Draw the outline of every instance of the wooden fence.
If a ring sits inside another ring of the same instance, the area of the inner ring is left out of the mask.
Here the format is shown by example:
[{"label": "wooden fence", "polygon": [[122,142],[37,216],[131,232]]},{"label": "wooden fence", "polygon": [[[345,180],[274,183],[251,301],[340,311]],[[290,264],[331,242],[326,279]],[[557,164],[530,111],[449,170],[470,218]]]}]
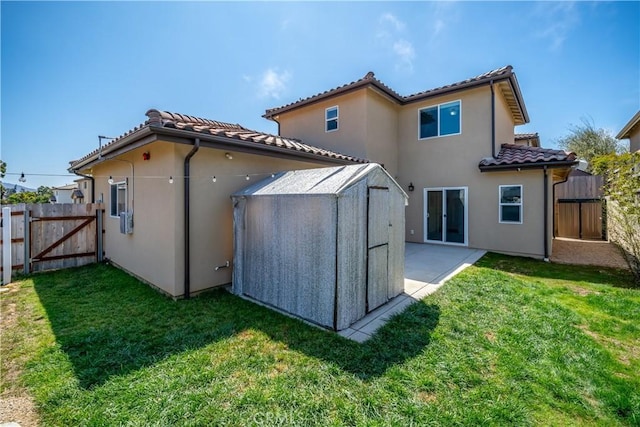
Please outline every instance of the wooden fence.
[{"label": "wooden fence", "polygon": [[579,171],[573,171],[566,182],[555,185],[554,235],[558,237],[566,237],[570,238],[600,240],[606,239],[606,227],[602,227],[606,220],[604,212],[605,207],[602,190],[602,177]]},{"label": "wooden fence", "polygon": [[[3,206],[2,236],[6,235],[5,224],[9,218],[10,226],[10,242],[2,240],[0,246],[0,259],[5,259],[5,255],[10,252],[11,270],[26,273],[80,266],[102,260],[103,204],[18,204],[18,205]],[[8,261],[3,263],[2,270],[4,274],[5,265],[9,265]],[[10,216],[6,211],[10,208]]]}]

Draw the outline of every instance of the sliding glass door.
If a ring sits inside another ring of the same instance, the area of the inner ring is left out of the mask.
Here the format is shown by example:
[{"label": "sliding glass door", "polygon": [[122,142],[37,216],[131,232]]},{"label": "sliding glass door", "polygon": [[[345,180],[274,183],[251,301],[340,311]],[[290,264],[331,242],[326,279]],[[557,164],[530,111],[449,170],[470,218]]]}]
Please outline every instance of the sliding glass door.
[{"label": "sliding glass door", "polygon": [[467,187],[454,187],[448,188],[424,188],[425,213],[424,228],[424,238],[425,242],[464,245],[468,245],[467,231],[468,217],[467,202]]}]

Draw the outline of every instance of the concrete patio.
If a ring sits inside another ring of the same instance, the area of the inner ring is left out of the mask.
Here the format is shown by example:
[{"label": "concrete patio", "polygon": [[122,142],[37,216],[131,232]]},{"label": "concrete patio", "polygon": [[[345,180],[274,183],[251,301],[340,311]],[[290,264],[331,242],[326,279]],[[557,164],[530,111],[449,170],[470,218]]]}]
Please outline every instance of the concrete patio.
[{"label": "concrete patio", "polygon": [[406,243],[405,250],[405,272],[404,293],[394,298],[387,303],[368,314],[363,318],[346,329],[339,332],[340,335],[358,342],[364,342],[372,336],[376,330],[386,323],[390,317],[401,312],[411,304],[434,292],[442,286],[446,281],[474,263],[484,255],[486,251],[455,246],[413,243]]}]

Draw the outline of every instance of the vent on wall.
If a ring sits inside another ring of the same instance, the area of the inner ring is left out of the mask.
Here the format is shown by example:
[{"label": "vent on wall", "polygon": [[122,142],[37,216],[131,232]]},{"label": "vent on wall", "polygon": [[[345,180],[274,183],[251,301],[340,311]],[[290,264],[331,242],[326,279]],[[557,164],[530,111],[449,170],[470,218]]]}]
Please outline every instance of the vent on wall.
[{"label": "vent on wall", "polygon": [[133,213],[131,212],[121,212],[120,215],[120,232],[123,234],[132,234],[133,232]]}]

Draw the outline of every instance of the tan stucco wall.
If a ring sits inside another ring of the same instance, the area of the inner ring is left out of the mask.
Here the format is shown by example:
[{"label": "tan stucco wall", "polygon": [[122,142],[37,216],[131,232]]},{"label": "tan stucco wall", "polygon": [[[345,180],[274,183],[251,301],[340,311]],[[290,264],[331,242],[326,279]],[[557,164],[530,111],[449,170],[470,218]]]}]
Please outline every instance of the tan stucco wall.
[{"label": "tan stucco wall", "polygon": [[398,115],[399,107],[392,103],[386,98],[372,90],[367,90],[366,105],[367,110],[366,117],[367,127],[366,125],[367,158],[374,162],[382,164],[392,177],[397,178],[398,174]]},{"label": "tan stucco wall", "polygon": [[[468,246],[501,252],[541,257],[544,253],[543,240],[543,171],[481,173],[477,165],[482,158],[491,156],[491,93],[488,86],[471,90],[431,99],[427,101],[404,106],[399,115],[399,182],[404,189],[412,182],[416,190],[409,193],[410,199],[406,211],[406,241],[424,242],[424,188],[455,187],[467,187],[468,207]],[[421,108],[461,99],[462,134],[419,140],[418,135],[418,112]],[[523,224],[500,224],[498,216],[498,185],[523,184],[524,211]],[[496,90],[496,146],[498,150],[501,142],[512,142],[514,133],[512,119],[500,92]]]},{"label": "tan stucco wall", "polygon": [[[111,175],[116,183],[131,176],[131,166],[125,162],[111,160],[94,167],[93,172],[96,177],[97,198],[103,194],[106,209],[105,224],[105,256],[121,267],[173,296],[182,296],[184,288],[184,183],[183,172],[184,158],[191,149],[189,145],[155,142],[119,157],[134,162],[135,177],[134,224],[133,234],[125,235],[119,232],[119,218],[109,217],[110,194],[107,179]],[[191,292],[196,292],[231,282],[232,267],[215,271],[215,267],[233,259],[233,232],[231,194],[240,189],[275,172],[285,170],[315,168],[329,165],[232,152],[233,160],[227,160],[224,154],[229,151],[202,147],[191,160],[190,222]],[[142,161],[142,154],[146,150],[152,155],[149,161]],[[173,184],[168,183],[170,175],[174,180]],[[251,181],[245,180],[248,173]],[[129,203],[132,196],[129,190]],[[211,181],[216,175],[216,182]]]},{"label": "tan stucco wall", "polygon": [[[306,143],[342,153],[368,159],[373,162],[382,164],[393,177],[397,176],[398,170],[397,140],[398,134],[398,106],[373,89],[363,88],[363,89],[333,98],[332,100],[313,104],[302,109],[296,110],[283,114],[278,118],[281,135],[296,138],[300,138]],[[339,130],[330,132],[324,132],[325,120],[325,109],[334,106],[339,106]]]},{"label": "tan stucco wall", "polygon": [[[175,224],[176,185],[168,184],[168,177],[176,175],[173,144],[158,142],[132,151],[118,158],[133,162],[134,179],[130,163],[116,160],[108,160],[93,167],[92,173],[95,179],[96,193],[96,200],[103,199],[106,210],[104,224],[105,228],[104,241],[105,256],[116,264],[166,292],[173,295],[176,287],[175,277],[177,250],[175,243],[178,239]],[[129,206],[134,212],[134,233],[128,235],[119,233],[119,217],[110,217],[110,190],[108,182],[109,175],[113,177],[114,182],[119,182],[129,178],[129,185],[127,193]],[[143,151],[150,151],[152,158],[148,161],[142,161]]]},{"label": "tan stucco wall", "polygon": [[[366,158],[367,151],[366,140],[366,102],[365,89],[339,96],[327,101],[319,102],[302,109],[294,110],[280,115],[278,119],[280,126],[280,134],[286,137],[301,138],[305,143],[319,147],[362,158]],[[325,133],[325,109],[334,106],[339,106],[338,130]]]}]

